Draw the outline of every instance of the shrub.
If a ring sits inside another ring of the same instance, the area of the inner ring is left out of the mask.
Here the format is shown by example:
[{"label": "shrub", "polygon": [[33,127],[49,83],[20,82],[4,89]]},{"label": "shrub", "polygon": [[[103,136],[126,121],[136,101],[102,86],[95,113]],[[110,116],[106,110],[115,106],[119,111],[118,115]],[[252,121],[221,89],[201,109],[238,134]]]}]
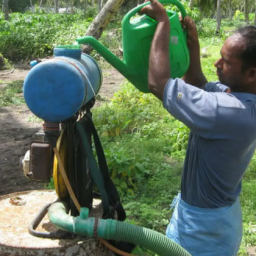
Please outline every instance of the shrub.
[{"label": "shrub", "polygon": [[9,61],[5,58],[4,58],[2,54],[0,52],[0,70],[6,70],[12,68],[12,66]]}]

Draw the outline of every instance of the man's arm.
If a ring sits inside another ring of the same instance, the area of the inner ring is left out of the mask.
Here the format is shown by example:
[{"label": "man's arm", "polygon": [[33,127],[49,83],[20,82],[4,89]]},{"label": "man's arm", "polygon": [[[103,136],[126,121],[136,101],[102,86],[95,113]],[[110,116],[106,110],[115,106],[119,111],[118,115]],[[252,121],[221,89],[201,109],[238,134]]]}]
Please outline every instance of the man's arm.
[{"label": "man's arm", "polygon": [[190,55],[190,64],[188,70],[184,76],[183,75],[183,79],[185,82],[195,86],[201,88],[207,83],[207,80],[204,75],[202,71],[200,59],[200,47],[198,37],[197,29],[195,24],[191,18],[187,16],[186,16],[182,24],[187,30],[188,35],[187,36],[187,43]]},{"label": "man's arm", "polygon": [[155,19],[158,23],[153,40],[151,46],[149,62],[148,85],[150,91],[157,97],[161,100],[163,100],[163,95],[164,89],[167,83],[171,76],[170,71],[169,47],[170,39],[170,25],[169,18],[163,6],[156,0],[150,0],[151,4],[142,8],[141,13],[147,14],[149,16]]}]

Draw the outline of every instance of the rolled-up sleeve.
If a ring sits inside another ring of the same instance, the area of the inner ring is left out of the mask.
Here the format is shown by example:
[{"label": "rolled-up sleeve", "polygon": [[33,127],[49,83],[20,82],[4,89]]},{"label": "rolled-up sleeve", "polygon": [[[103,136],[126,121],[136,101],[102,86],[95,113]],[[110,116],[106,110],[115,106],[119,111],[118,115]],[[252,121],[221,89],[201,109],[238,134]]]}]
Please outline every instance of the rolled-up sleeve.
[{"label": "rolled-up sleeve", "polygon": [[225,85],[218,82],[210,82],[206,84],[205,83],[204,89],[205,91],[212,92],[228,92],[226,91],[230,88],[229,87]]},{"label": "rolled-up sleeve", "polygon": [[214,127],[217,113],[217,101],[215,93],[205,91],[196,87],[186,83],[181,79],[176,79],[170,79],[167,84],[164,91],[163,104],[170,114],[182,122],[187,126],[195,133],[203,137],[209,137],[212,129]]}]

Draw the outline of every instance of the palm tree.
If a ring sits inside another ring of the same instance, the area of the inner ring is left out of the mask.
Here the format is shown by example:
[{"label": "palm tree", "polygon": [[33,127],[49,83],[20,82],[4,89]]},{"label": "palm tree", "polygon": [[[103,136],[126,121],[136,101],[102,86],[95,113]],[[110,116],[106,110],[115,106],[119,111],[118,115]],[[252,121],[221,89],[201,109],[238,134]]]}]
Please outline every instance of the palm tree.
[{"label": "palm tree", "polygon": [[219,33],[221,24],[221,17],[222,19],[221,15],[222,17],[221,12],[221,0],[217,0],[217,4],[216,17],[217,25],[216,29],[216,33]]},{"label": "palm tree", "polygon": [[55,8],[55,13],[59,13],[59,0],[54,0]]},{"label": "palm tree", "polygon": [[244,0],[244,15],[246,23],[250,22],[249,21],[248,6],[248,0]]},{"label": "palm tree", "polygon": [[101,8],[101,0],[98,0],[98,12],[100,12]]},{"label": "palm tree", "polygon": [[71,12],[73,15],[74,11],[74,0],[71,0]]},{"label": "palm tree", "polygon": [[256,27],[256,0],[255,1],[255,15],[254,24]]},{"label": "palm tree", "polygon": [[191,9],[192,8],[194,4],[194,0],[190,0],[189,3],[189,8]]},{"label": "palm tree", "polygon": [[228,11],[229,15],[229,18],[231,21],[232,17],[232,5],[231,4],[232,0],[229,0],[229,5],[228,3],[229,9],[229,13]]},{"label": "palm tree", "polygon": [[41,8],[43,0],[40,0],[39,6],[39,10]]},{"label": "palm tree", "polygon": [[198,0],[198,3],[199,9],[201,13],[203,12],[206,13],[204,12],[208,13],[211,12],[213,12],[211,11],[216,9],[217,1],[218,0]]},{"label": "palm tree", "polygon": [[8,1],[10,0],[3,0],[3,9],[4,7],[5,20],[9,20],[9,12]]},{"label": "palm tree", "polygon": [[87,0],[84,0],[84,15],[86,18],[87,5]]}]

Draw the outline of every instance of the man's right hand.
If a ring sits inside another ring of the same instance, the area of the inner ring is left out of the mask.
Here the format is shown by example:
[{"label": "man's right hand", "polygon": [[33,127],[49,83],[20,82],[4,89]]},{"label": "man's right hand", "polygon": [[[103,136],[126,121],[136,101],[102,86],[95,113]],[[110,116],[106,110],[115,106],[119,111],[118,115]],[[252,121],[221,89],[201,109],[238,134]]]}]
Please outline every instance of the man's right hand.
[{"label": "man's right hand", "polygon": [[207,83],[207,80],[204,75],[202,71],[200,57],[200,48],[197,29],[195,24],[193,20],[188,16],[186,16],[183,21],[181,17],[181,23],[183,27],[187,30],[187,45],[189,50],[190,58],[190,64],[188,69],[186,73],[183,78],[184,81],[199,88],[200,88],[204,87],[202,86]]},{"label": "man's right hand", "polygon": [[194,22],[191,17],[187,16],[183,19],[184,18],[180,17],[181,24],[183,28],[187,30],[187,41],[188,47],[193,46],[194,43],[198,43],[198,35],[197,28]]},{"label": "man's right hand", "polygon": [[[159,23],[159,22],[169,20],[169,18],[164,7],[163,6],[158,0],[150,0],[150,2],[151,4],[146,6],[141,9],[140,14],[145,14],[154,19]],[[147,0],[144,2],[148,2]]]}]

